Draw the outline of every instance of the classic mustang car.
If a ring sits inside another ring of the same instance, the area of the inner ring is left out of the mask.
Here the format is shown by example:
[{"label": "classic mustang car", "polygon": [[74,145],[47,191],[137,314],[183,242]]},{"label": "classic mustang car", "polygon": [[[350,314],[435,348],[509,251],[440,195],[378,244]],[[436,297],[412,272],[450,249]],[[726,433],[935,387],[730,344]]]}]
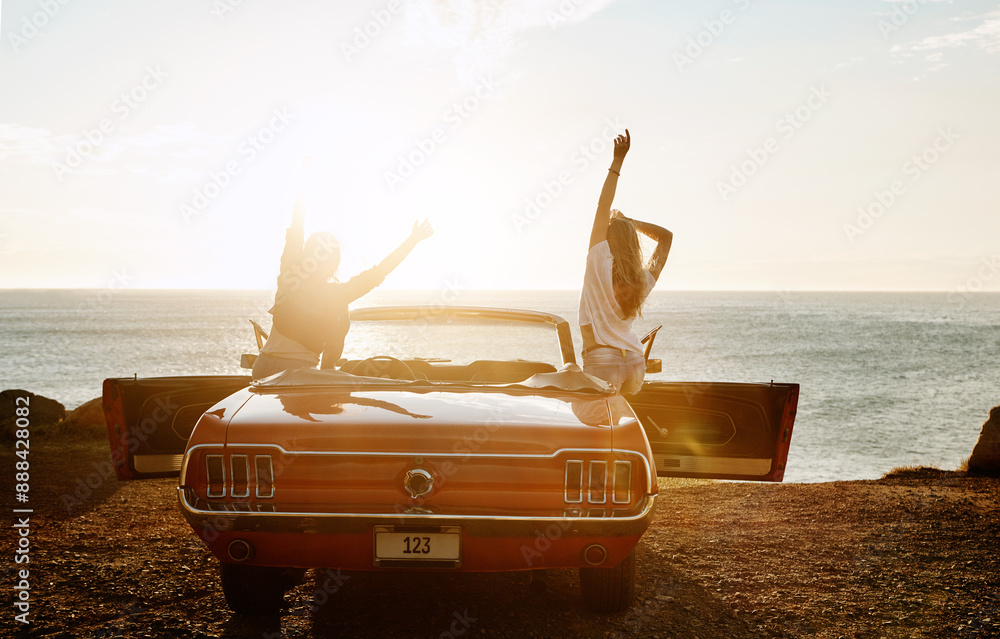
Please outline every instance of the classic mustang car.
[{"label": "classic mustang car", "polygon": [[[107,379],[104,384],[104,407],[118,479],[179,475],[178,499],[182,514],[221,563],[221,581],[228,605],[237,613],[274,613],[305,568],[330,568],[351,571],[502,571],[578,568],[583,602],[596,611],[619,611],[628,607],[635,591],[636,545],[653,516],[658,476],[780,481],[783,476],[798,397],[798,384],[646,382],[638,395],[627,401],[577,366],[568,322],[544,312],[464,307],[385,307],[352,310],[351,342],[376,351],[368,357],[348,357],[329,370],[287,371],[253,383],[245,376],[217,376]],[[493,337],[480,343],[491,356],[505,326],[543,327],[559,361],[487,358],[464,362],[429,355],[450,346],[441,336],[463,332],[470,323],[485,326]],[[409,331],[410,338],[391,339],[380,328],[391,324]],[[434,338],[432,325],[445,330]]]}]

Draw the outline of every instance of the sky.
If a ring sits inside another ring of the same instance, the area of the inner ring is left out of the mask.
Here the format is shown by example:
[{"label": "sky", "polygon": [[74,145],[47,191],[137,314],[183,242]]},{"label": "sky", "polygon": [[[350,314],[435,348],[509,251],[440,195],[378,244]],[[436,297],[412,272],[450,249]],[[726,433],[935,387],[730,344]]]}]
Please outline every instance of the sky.
[{"label": "sky", "polygon": [[803,290],[1000,291],[1000,3],[979,1],[717,0],[696,3],[659,0],[472,0],[327,2],[244,0],[150,1],[1,0],[0,7],[0,288],[273,288],[284,237],[297,194],[306,202],[306,231],[332,231],[342,246],[341,279],[376,263],[404,240],[416,220],[429,219],[435,230],[383,284],[388,289],[572,289],[580,287],[593,212],[612,157],[611,139],[628,127],[633,141],[620,175],[615,208],[673,231],[674,244],[658,288],[670,290]]}]

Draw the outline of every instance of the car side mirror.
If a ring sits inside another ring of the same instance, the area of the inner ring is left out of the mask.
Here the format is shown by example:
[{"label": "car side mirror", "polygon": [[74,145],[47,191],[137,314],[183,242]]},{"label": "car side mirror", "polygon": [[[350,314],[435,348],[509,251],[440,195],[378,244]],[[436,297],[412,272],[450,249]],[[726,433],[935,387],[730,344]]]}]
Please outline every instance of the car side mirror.
[{"label": "car side mirror", "polygon": [[[643,355],[647,365],[646,373],[661,372],[662,364],[660,360],[650,360],[651,349],[657,333],[662,327],[662,325],[660,325],[650,331],[640,339],[641,343],[645,346]],[[656,370],[651,370],[650,367],[654,361],[656,362],[655,366]]]},{"label": "car side mirror", "polygon": [[240,367],[244,369],[252,369],[254,364],[258,357],[258,355],[254,354],[241,354]]},{"label": "car side mirror", "polygon": [[645,372],[648,374],[658,373],[662,372],[662,359],[647,359]]}]

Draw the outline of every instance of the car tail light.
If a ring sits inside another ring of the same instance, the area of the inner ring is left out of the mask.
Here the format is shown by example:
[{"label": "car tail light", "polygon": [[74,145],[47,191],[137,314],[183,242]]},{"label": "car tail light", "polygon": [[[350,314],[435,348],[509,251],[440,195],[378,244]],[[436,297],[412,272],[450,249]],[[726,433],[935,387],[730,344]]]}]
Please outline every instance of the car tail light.
[{"label": "car tail light", "polygon": [[[592,460],[586,461],[577,459],[565,461],[565,472],[564,499],[567,504],[583,504],[585,496],[588,504],[607,504],[610,496],[611,503],[618,505],[631,503],[633,496],[632,480],[633,482],[632,461],[620,460]],[[601,507],[594,512],[605,513]]]},{"label": "car tail light", "polygon": [[230,460],[231,464],[232,486],[231,496],[235,498],[244,498],[249,496],[249,470],[248,455],[238,454],[231,456]]},{"label": "car tail light", "polygon": [[224,459],[223,455],[205,455],[207,484],[206,495],[210,498],[218,498],[226,496],[226,483]]},{"label": "car tail light", "polygon": [[273,467],[270,455],[255,455],[254,458],[255,463],[256,487],[255,495],[259,498],[270,498],[274,496]]},{"label": "car tail light", "polygon": [[630,461],[623,461],[619,460],[614,462],[613,491],[613,503],[618,504],[625,504],[630,502],[631,496],[631,469],[632,465]]},{"label": "car tail light", "polygon": [[565,479],[565,501],[568,503],[578,503],[582,502],[583,469],[583,462],[580,460],[569,460],[566,462]]},{"label": "car tail light", "polygon": [[[209,499],[217,499],[229,497],[235,500],[244,500],[252,498],[265,499],[273,498],[275,494],[274,469],[271,454],[260,455],[249,453],[219,453],[204,454],[204,468],[205,496]],[[193,476],[184,481],[198,481]]]},{"label": "car tail light", "polygon": [[589,470],[589,494],[588,501],[591,503],[606,503],[607,470],[607,462],[602,460],[591,460]]}]

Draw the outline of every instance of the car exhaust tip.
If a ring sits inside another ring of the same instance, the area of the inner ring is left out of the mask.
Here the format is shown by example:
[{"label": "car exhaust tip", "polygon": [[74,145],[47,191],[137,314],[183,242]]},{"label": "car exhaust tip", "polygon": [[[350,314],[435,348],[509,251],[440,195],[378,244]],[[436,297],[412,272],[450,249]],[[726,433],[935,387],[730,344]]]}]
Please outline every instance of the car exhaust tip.
[{"label": "car exhaust tip", "polygon": [[607,551],[601,544],[592,544],[583,549],[583,560],[588,564],[592,566],[597,566],[603,564],[607,558]]},{"label": "car exhaust tip", "polygon": [[237,539],[230,542],[227,547],[228,556],[237,562],[243,562],[252,558],[254,554],[254,549],[250,543],[241,539]]}]

